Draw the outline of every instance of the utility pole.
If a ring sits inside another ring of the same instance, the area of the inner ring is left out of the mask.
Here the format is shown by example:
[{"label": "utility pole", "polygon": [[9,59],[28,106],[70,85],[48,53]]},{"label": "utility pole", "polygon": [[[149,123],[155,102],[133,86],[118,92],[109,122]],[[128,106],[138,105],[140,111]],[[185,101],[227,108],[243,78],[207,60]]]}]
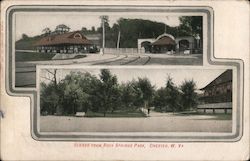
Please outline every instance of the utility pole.
[{"label": "utility pole", "polygon": [[120,29],[118,33],[117,45],[117,49],[119,49],[120,41]]},{"label": "utility pole", "polygon": [[103,45],[102,46],[103,50],[102,51],[103,53],[101,54],[104,54],[105,42],[105,24],[104,17],[102,17],[102,22],[103,36],[103,44],[102,42]]},{"label": "utility pole", "polygon": [[[167,23],[163,23],[165,24],[165,32],[166,34],[167,27]],[[166,16],[166,19],[169,20],[169,18],[170,17]]]},{"label": "utility pole", "polygon": [[102,25],[102,52],[101,50],[100,54],[104,54],[105,44],[105,22],[109,21],[108,20],[108,16],[102,15],[104,16],[100,16]]}]

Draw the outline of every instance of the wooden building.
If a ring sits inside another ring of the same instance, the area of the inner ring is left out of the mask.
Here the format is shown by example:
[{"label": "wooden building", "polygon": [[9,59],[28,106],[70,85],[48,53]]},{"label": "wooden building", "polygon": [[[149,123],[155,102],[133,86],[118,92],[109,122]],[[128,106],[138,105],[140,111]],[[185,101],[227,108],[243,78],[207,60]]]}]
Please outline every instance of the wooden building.
[{"label": "wooden building", "polygon": [[199,89],[203,91],[204,91],[203,96],[199,97],[200,105],[198,105],[198,109],[203,109],[205,113],[207,109],[213,110],[213,113],[215,113],[215,110],[222,109],[220,110],[225,110],[225,114],[227,111],[232,109],[232,70],[227,70],[224,72],[211,82],[203,88]]},{"label": "wooden building", "polygon": [[69,32],[58,34],[53,34],[43,37],[37,42],[33,45],[35,45],[38,52],[55,53],[80,53],[92,53],[96,52],[96,47],[93,42],[89,40],[79,31],[75,31],[73,32]]}]

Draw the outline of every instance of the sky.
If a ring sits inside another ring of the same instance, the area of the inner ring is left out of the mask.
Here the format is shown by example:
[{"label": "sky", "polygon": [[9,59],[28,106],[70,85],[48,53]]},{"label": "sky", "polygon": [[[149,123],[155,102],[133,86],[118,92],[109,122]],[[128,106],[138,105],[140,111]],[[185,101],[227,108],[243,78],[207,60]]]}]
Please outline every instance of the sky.
[{"label": "sky", "polygon": [[58,13],[32,12],[28,13],[26,12],[22,12],[15,15],[16,36],[16,40],[19,40],[23,34],[27,34],[29,36],[41,35],[43,28],[49,27],[53,31],[58,24],[64,24],[70,27],[72,31],[79,30],[83,27],[90,29],[93,25],[96,28],[100,26],[101,22],[99,17],[102,15],[109,15],[109,23],[111,27],[118,19],[123,18],[128,18],[132,19],[133,18],[149,20],[153,21],[160,22],[167,24],[170,26],[177,26],[180,24],[179,20],[179,16],[175,15],[161,14],[155,14],[151,13],[150,15],[145,15],[145,13],[91,13],[87,12],[81,13],[77,12],[63,13]]},{"label": "sky", "polygon": [[[193,79],[196,84],[198,90],[199,89],[204,87],[208,84],[225,71],[225,69],[132,69],[134,68],[126,69],[123,68],[121,69],[112,68],[114,69],[110,69],[111,73],[116,75],[118,79],[119,84],[120,83],[124,82],[125,83],[134,79],[137,80],[139,76],[140,77],[142,78],[147,77],[156,88],[165,87],[166,82],[168,75],[172,77],[173,81],[177,86],[181,85],[183,81],[187,80],[191,80]],[[92,74],[98,77],[99,79],[100,69],[96,69],[90,68],[92,69],[74,69],[74,71],[90,72]],[[57,72],[60,79],[64,78],[66,74],[68,74],[73,70],[66,69],[62,69]],[[44,70],[42,70],[41,75],[43,77],[47,77],[50,75]],[[41,81],[46,81],[45,79],[41,78]]]}]

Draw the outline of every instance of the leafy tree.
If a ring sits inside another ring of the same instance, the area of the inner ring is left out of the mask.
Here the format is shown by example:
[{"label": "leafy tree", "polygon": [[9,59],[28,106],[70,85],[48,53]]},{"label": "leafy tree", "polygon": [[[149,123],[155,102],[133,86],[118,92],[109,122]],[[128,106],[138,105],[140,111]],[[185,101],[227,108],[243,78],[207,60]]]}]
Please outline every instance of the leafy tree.
[{"label": "leafy tree", "polygon": [[187,110],[187,109],[189,110],[195,108],[196,108],[197,104],[197,99],[198,101],[197,95],[196,91],[195,93],[196,86],[195,82],[192,80],[185,80],[180,87],[181,91],[182,91],[181,95],[182,105],[182,110]]},{"label": "leafy tree", "polygon": [[92,32],[95,32],[96,31],[95,26],[92,26],[91,29]]},{"label": "leafy tree", "polygon": [[86,27],[82,27],[81,31],[84,32],[88,31],[87,30],[87,28]]},{"label": "leafy tree", "polygon": [[99,87],[101,82],[96,78],[98,77],[94,76],[87,72],[88,73],[81,73],[82,77],[80,81],[80,88],[81,88],[83,92],[87,94],[84,100],[82,100],[83,105],[84,107],[83,109],[86,113],[89,109],[92,110],[97,111],[99,107],[98,98],[96,98],[96,94],[97,94],[99,90],[98,87]]},{"label": "leafy tree", "polygon": [[179,32],[185,33],[185,35],[188,35],[196,37],[199,35],[201,41],[201,45],[202,47],[203,34],[203,30],[202,23],[203,25],[203,20],[202,16],[183,16],[179,18],[180,20]]},{"label": "leafy tree", "polygon": [[53,70],[46,69],[46,70],[49,75],[48,77],[43,77],[43,78],[48,80],[51,81],[48,85],[44,84],[41,85],[41,88],[45,88],[43,89],[44,93],[42,95],[44,94],[44,99],[43,97],[44,102],[46,102],[50,104],[49,106],[53,106],[51,112],[50,110],[51,114],[59,114],[60,107],[61,95],[62,94],[59,89],[58,81],[57,76],[57,69],[53,69]]},{"label": "leafy tree", "polygon": [[137,100],[137,95],[136,91],[133,86],[131,82],[126,82],[128,83],[124,83],[120,85],[121,95],[121,104],[127,108],[130,109],[134,107],[135,106],[136,98]]},{"label": "leafy tree", "polygon": [[145,109],[146,108],[148,108],[148,105],[152,100],[154,93],[154,88],[155,88],[151,83],[149,79],[145,77],[146,78],[138,78],[137,86],[136,90],[137,88],[137,92],[139,92],[139,94],[140,94],[143,101]]},{"label": "leafy tree", "polygon": [[42,31],[44,35],[49,35],[51,32],[50,28],[47,27],[42,30]]},{"label": "leafy tree", "polygon": [[63,82],[64,90],[63,89],[64,95],[64,103],[68,106],[64,106],[64,113],[66,110],[66,113],[71,114],[76,114],[77,111],[81,111],[83,102],[88,98],[88,94],[83,91],[82,92],[82,88],[80,88],[80,82],[82,79],[82,78],[81,74],[72,72],[70,74],[66,76]]},{"label": "leafy tree", "polygon": [[64,24],[59,24],[61,25],[57,25],[55,31],[57,33],[62,33],[69,32],[70,28]]},{"label": "leafy tree", "polygon": [[119,102],[117,98],[119,98],[119,90],[118,86],[117,77],[116,76],[111,74],[110,70],[106,69],[101,69],[101,71],[100,78],[101,82],[99,85],[98,91],[97,91],[100,103],[104,116],[106,116],[107,111],[110,110],[114,111],[116,107]]},{"label": "leafy tree", "polygon": [[168,93],[166,92],[166,88],[163,88],[163,87],[159,89],[155,92],[154,102],[155,110],[163,112],[161,111],[166,110],[167,103],[167,99],[165,98],[168,98]]},{"label": "leafy tree", "polygon": [[181,17],[180,18],[180,28],[184,29],[190,34],[188,35],[196,36],[196,34],[198,34],[202,35],[202,16],[183,16]]},{"label": "leafy tree", "polygon": [[27,34],[22,34],[22,39],[24,39],[24,40],[29,38]]},{"label": "leafy tree", "polygon": [[44,83],[42,83],[40,84],[41,88],[40,101],[41,102],[40,106],[40,110],[42,114],[44,113],[54,115],[56,112],[59,100],[59,97],[57,92],[55,91],[54,84],[50,83],[48,85]]},{"label": "leafy tree", "polygon": [[171,77],[169,76],[168,76],[166,85],[166,89],[165,89],[167,94],[166,99],[166,104],[167,102],[166,106],[167,108],[166,110],[170,109],[174,112],[179,110],[180,108],[180,102],[179,104],[180,98],[180,94],[177,87],[174,84]]}]

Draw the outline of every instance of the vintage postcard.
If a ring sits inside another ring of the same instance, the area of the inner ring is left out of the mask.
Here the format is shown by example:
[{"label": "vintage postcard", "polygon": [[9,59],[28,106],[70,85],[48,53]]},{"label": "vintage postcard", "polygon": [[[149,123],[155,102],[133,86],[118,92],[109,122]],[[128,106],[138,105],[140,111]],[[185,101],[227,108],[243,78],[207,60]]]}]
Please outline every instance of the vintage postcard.
[{"label": "vintage postcard", "polygon": [[[1,68],[1,150],[1,157],[5,160],[162,160],[227,160],[231,159],[242,160],[249,159],[249,23],[249,3],[245,1],[231,1],[227,4],[222,1],[215,2],[207,1],[201,2],[161,1],[140,3],[139,1],[118,2],[110,1],[65,1],[60,2],[45,1],[34,1],[30,3],[23,1],[4,1],[1,5]],[[213,155],[206,157],[205,153],[201,152],[202,147],[207,151],[213,151]],[[24,147],[28,150],[22,150],[14,155],[10,155],[14,150]],[[229,14],[236,7],[242,8],[239,13]],[[236,149],[238,153],[225,154]],[[50,154],[41,156],[38,151]],[[55,155],[58,151],[62,152],[61,156]],[[229,15],[232,21],[225,20]],[[239,149],[248,149],[243,152]],[[241,25],[241,30],[236,29]]]}]

